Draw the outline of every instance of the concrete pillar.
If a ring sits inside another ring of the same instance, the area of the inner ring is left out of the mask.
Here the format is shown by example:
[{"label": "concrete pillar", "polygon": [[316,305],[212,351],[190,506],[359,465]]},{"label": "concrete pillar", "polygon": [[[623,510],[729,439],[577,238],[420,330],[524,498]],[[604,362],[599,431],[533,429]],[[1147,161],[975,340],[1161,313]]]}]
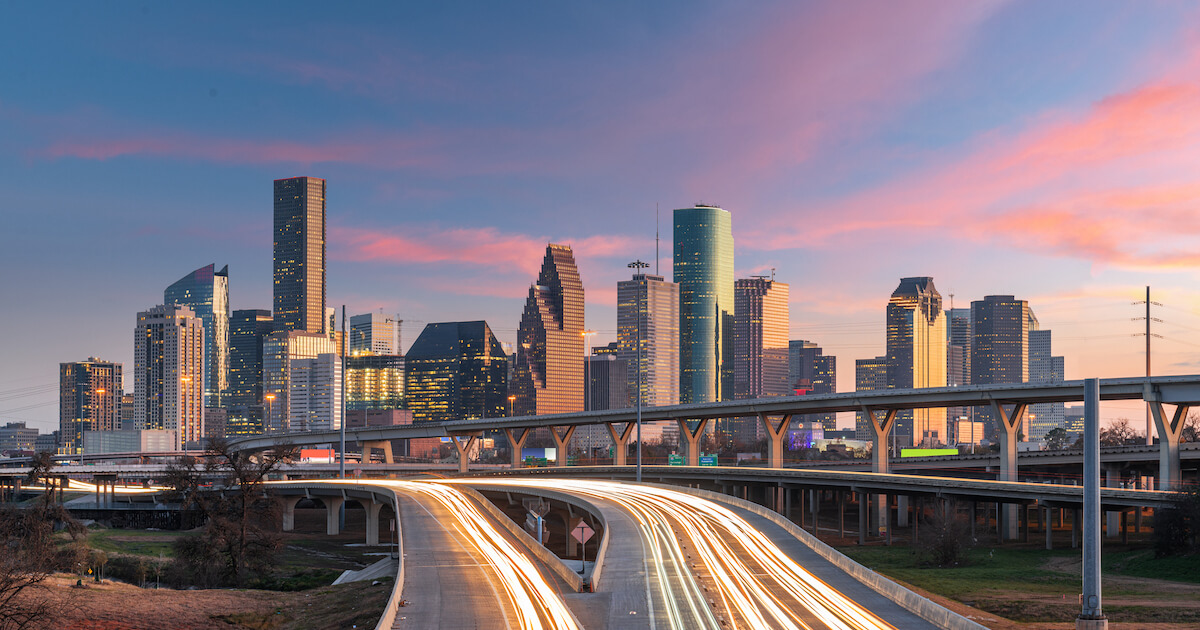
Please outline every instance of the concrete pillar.
[{"label": "concrete pillar", "polygon": [[320,497],[321,501],[325,504],[326,508],[327,524],[327,535],[338,535],[340,532],[340,510],[344,503],[344,499],[340,497]]},{"label": "concrete pillar", "polygon": [[379,539],[379,515],[385,504],[381,502],[377,502],[372,499],[359,499],[358,501],[364,508],[366,523],[366,537],[365,544],[369,546],[377,546],[380,544]]},{"label": "concrete pillar", "polygon": [[970,511],[970,534],[973,542],[976,537],[977,505],[977,502],[972,500]]},{"label": "concrete pillar", "polygon": [[[1106,538],[1115,538],[1119,536],[1119,513],[1112,511],[1105,511],[1105,518],[1106,522],[1105,531]],[[1104,473],[1105,477],[1104,482],[1104,487],[1118,487],[1120,482],[1119,477],[1119,471],[1110,466],[1105,468]]]},{"label": "concrete pillar", "polygon": [[1076,629],[1101,630],[1107,628],[1107,620],[1102,610],[1101,591],[1100,485],[1099,426],[1099,379],[1086,379],[1084,383],[1084,440],[1083,501],[1084,505],[1083,532],[1082,603],[1081,612],[1076,621]]},{"label": "concrete pillar", "polygon": [[1046,507],[1044,515],[1045,533],[1045,544],[1047,550],[1053,550],[1053,545],[1052,534],[1053,530],[1050,509],[1052,508]]},{"label": "concrete pillar", "polygon": [[471,449],[478,436],[476,435],[453,435],[450,436],[458,454],[458,473],[464,473],[469,472],[469,457]]},{"label": "concrete pillar", "polygon": [[[999,401],[991,401],[996,422],[997,434],[1000,440],[1000,481],[1018,481],[1017,447],[1019,430],[1025,418],[1027,405],[1023,403],[1015,403],[1010,414]],[[1001,508],[1001,535],[1003,539],[1014,539],[1018,537],[1016,505],[1004,504]]]},{"label": "concrete pillar", "polygon": [[893,523],[891,517],[891,494],[884,494],[883,509],[884,526],[886,530],[886,545],[891,547],[893,536]]},{"label": "concrete pillar", "polygon": [[1144,395],[1152,413],[1159,437],[1160,457],[1158,489],[1165,490],[1173,490],[1178,489],[1182,474],[1179,447],[1180,439],[1189,407],[1185,405],[1179,405],[1175,408],[1173,416],[1168,420],[1163,408],[1160,394],[1155,390],[1149,390]]},{"label": "concrete pillar", "polygon": [[868,522],[867,513],[867,505],[864,494],[856,491],[858,507],[858,545],[866,545],[866,531]]},{"label": "concrete pillar", "polygon": [[906,495],[899,495],[897,498],[897,504],[896,523],[897,527],[909,527],[909,504],[910,498]]},{"label": "concrete pillar", "polygon": [[811,511],[812,515],[813,532],[814,536],[819,534],[819,492],[815,490],[809,490],[810,494]]},{"label": "concrete pillar", "polygon": [[783,468],[783,441],[787,433],[791,418],[790,414],[782,415],[779,420],[773,420],[765,414],[759,413],[758,417],[767,431],[768,439],[768,468]]},{"label": "concrete pillar", "polygon": [[513,468],[519,468],[523,466],[523,460],[522,455],[523,445],[531,433],[531,429],[527,428],[505,428],[504,432],[508,440],[510,448],[510,463]]},{"label": "concrete pillar", "polygon": [[303,497],[284,497],[282,500],[282,531],[294,531],[294,526],[295,508],[298,503]]},{"label": "concrete pillar", "polygon": [[[872,432],[873,451],[872,456],[872,472],[885,474],[889,472],[888,445],[888,438],[894,427],[897,410],[893,409],[881,410],[875,410],[863,405],[862,409]],[[889,507],[885,503],[886,499],[885,495],[876,495],[872,502],[874,506],[872,524],[874,530],[879,534],[883,534],[887,530],[891,531],[887,520]]]},{"label": "concrete pillar", "polygon": [[361,443],[363,463],[369,463],[373,455],[373,449],[379,449],[383,451],[383,457],[384,463],[389,464],[394,463],[392,445],[390,440],[376,440],[374,441],[365,441]]},{"label": "concrete pillar", "polygon": [[677,419],[677,423],[680,429],[679,433],[680,437],[686,439],[687,448],[686,465],[691,466],[699,466],[700,444],[701,437],[708,422],[708,419],[701,419],[696,422],[695,430],[692,429],[688,420],[682,419]]},{"label": "concrete pillar", "polygon": [[837,504],[839,515],[839,538],[845,538],[845,533],[844,514],[845,492],[841,490],[837,490]]},{"label": "concrete pillar", "polygon": [[624,428],[619,432],[616,428],[616,423],[604,423],[613,442],[613,466],[627,466],[628,443],[636,426],[636,422],[628,422],[624,424]]},{"label": "concrete pillar", "polygon": [[559,427],[555,426],[550,426],[550,432],[555,442],[557,450],[557,456],[555,464],[556,467],[566,467],[568,464],[568,453],[570,440],[577,426],[567,426],[564,434],[559,433]]}]

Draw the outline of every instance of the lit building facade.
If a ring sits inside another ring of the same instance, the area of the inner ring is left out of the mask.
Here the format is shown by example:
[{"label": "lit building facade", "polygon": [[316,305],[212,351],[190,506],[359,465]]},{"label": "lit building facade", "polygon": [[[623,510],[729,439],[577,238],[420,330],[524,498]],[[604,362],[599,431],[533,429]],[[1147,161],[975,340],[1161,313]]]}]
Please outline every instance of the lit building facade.
[{"label": "lit building facade", "polygon": [[266,337],[274,331],[274,325],[271,311],[263,309],[234,310],[230,322],[230,354],[229,387],[226,397],[226,408],[228,412],[225,434],[230,437],[255,435],[263,433],[263,414],[264,410],[263,395],[263,350]]},{"label": "lit building facade", "polygon": [[25,422],[10,422],[0,428],[0,454],[5,454],[27,452],[34,452],[39,432],[36,428],[28,428]]},{"label": "lit building facade", "polygon": [[530,287],[517,335],[516,360],[511,393],[516,396],[514,407],[516,415],[540,415],[583,411],[584,393],[583,355],[584,347],[584,291],[571,248],[563,245],[549,244],[537,282]]},{"label": "lit building facade", "polygon": [[[946,387],[947,345],[946,321],[941,296],[930,277],[904,277],[891,297],[887,307],[887,335],[888,387],[896,389]],[[908,446],[935,446],[948,440],[945,408],[900,411],[896,417],[897,444]]]},{"label": "lit building facade", "polygon": [[205,358],[203,323],[189,307],[171,304],[158,306],[138,314],[134,343],[135,364],[134,391],[134,430],[174,430],[178,448],[182,449],[188,442],[199,442],[203,437]]},{"label": "lit building facade", "polygon": [[[1052,347],[1052,330],[1030,330],[1029,335],[1029,383],[1051,383],[1062,382],[1065,378],[1065,361],[1063,356],[1053,356]],[[1027,416],[1028,420],[1027,440],[1044,440],[1046,434],[1051,430],[1065,426],[1065,402],[1035,404],[1030,406]]]},{"label": "lit building facade", "polygon": [[61,442],[58,446],[63,454],[79,454],[83,446],[83,431],[112,431],[120,428],[121,401],[123,393],[122,364],[105,361],[92,357],[88,361],[60,363],[60,423],[59,434]]},{"label": "lit building facade", "polygon": [[210,408],[223,406],[224,402],[222,397],[229,387],[228,377],[230,342],[230,319],[228,273],[228,266],[224,266],[220,271],[215,271],[215,264],[211,264],[190,273],[168,287],[164,292],[164,304],[176,304],[189,307],[202,322],[205,336],[205,363],[206,367],[204,405]]},{"label": "lit building facade", "polygon": [[335,352],[319,354],[312,358],[295,358],[290,361],[290,389],[288,399],[288,431],[320,431],[341,429],[342,416],[342,359]]},{"label": "lit building facade", "polygon": [[[856,360],[855,371],[855,391],[872,391],[888,389],[888,371],[889,363],[887,355],[868,359],[862,359]],[[859,410],[856,415],[855,438],[861,440],[873,440],[873,432],[864,413]]]},{"label": "lit building facade", "polygon": [[264,414],[265,432],[284,432],[294,430],[290,423],[292,418],[291,403],[293,368],[294,361],[298,359],[314,359],[323,354],[336,354],[333,342],[324,334],[291,330],[275,331],[265,338],[263,350]]},{"label": "lit building facade", "polygon": [[679,403],[680,372],[679,356],[679,288],[677,284],[665,281],[660,275],[635,274],[630,280],[619,281],[617,288],[617,358],[623,360],[628,372],[626,390],[630,397],[624,407],[636,406],[639,323],[640,318],[642,389],[642,405],[648,407],[674,405]]},{"label": "lit building facade", "polygon": [[414,423],[451,421],[472,418],[494,418],[508,416],[508,358],[485,321],[428,323],[405,356],[405,388],[408,407],[412,412]]},{"label": "lit building facade", "polygon": [[[973,338],[971,312],[971,308],[951,308],[946,311],[948,337],[947,356],[947,386],[962,386],[971,384],[971,351]],[[960,419],[964,417],[972,420],[975,416],[975,406],[962,406],[947,408],[947,419]]]},{"label": "lit building facade", "polygon": [[[1030,324],[1036,322],[1026,302],[1009,295],[993,295],[972,303],[973,333],[971,367],[971,384],[1023,383],[1029,380],[1029,338]],[[996,421],[993,410],[989,407],[979,407],[975,413],[975,419],[984,423],[987,439],[995,439]]]},{"label": "lit building facade", "polygon": [[397,355],[378,355],[359,351],[346,359],[347,410],[377,410],[400,409],[405,407],[405,358]]},{"label": "lit building facade", "polygon": [[734,399],[748,399],[769,396],[785,396],[792,393],[788,380],[789,340],[789,285],[767,278],[737,279],[735,286],[734,353]]},{"label": "lit building facade", "polygon": [[[788,372],[789,394],[828,394],[837,392],[836,365],[836,357],[832,355],[824,355],[822,348],[813,342],[802,340],[788,340]],[[815,414],[802,414],[795,417],[798,421],[820,424],[824,431],[836,431],[836,414],[832,412]]]},{"label": "lit building facade", "polygon": [[377,313],[364,314],[351,316],[349,322],[349,331],[350,339],[349,352],[351,356],[360,353],[367,352],[379,355],[397,355],[401,354],[399,334],[399,322],[398,318]]},{"label": "lit building facade", "polygon": [[680,404],[713,402],[730,399],[733,389],[732,333],[734,314],[734,249],[731,214],[720,207],[697,205],[696,207],[673,210],[674,232],[673,280],[679,286],[680,304]]},{"label": "lit building facade", "polygon": [[325,311],[326,259],[326,181],[312,176],[274,180],[274,247],[273,252],[274,288],[274,324],[276,330],[326,333]]}]

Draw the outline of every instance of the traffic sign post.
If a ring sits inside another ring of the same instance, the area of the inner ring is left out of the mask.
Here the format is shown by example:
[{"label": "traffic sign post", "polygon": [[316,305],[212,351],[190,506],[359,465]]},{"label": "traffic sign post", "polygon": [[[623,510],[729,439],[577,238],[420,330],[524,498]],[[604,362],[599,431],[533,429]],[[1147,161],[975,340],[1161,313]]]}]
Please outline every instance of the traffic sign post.
[{"label": "traffic sign post", "polygon": [[668,464],[671,466],[684,466],[684,458],[682,455],[674,454],[670,454],[668,457]]},{"label": "traffic sign post", "polygon": [[703,467],[704,466],[709,466],[713,467],[717,466],[717,455],[713,454],[707,455],[700,455],[698,464]]},{"label": "traffic sign post", "polygon": [[581,520],[577,526],[571,530],[571,536],[581,543],[581,568],[580,573],[583,574],[586,570],[586,542],[595,534],[595,530],[589,525],[585,521]]}]

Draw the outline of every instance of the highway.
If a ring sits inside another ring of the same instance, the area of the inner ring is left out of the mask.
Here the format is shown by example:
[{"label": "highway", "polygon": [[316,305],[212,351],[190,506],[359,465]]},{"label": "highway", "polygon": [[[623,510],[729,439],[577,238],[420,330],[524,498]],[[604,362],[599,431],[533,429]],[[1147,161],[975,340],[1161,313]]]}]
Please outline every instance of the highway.
[{"label": "highway", "polygon": [[[602,481],[537,479],[533,480],[490,479],[486,485],[553,490],[603,502],[616,502],[637,520],[642,539],[655,566],[670,568],[648,574],[658,605],[667,606],[670,628],[788,628],[848,630],[891,628],[895,627],[810,573],[742,517],[722,505],[689,494],[663,488]],[[471,483],[463,480],[448,480],[440,483]]]}]

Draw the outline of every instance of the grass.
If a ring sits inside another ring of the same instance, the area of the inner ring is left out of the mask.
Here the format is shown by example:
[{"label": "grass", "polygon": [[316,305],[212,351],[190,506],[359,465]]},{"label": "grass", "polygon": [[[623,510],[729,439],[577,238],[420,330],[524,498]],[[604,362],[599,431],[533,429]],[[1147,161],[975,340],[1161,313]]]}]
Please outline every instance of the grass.
[{"label": "grass", "polygon": [[1023,591],[1042,594],[1055,594],[1078,591],[1079,576],[1042,568],[1045,560],[1056,555],[1066,556],[1068,552],[1010,548],[976,548],[967,553],[967,564],[955,567],[945,568],[917,566],[917,557],[906,547],[871,547],[841,547],[842,552],[859,562],[884,574],[926,590],[959,600],[968,600],[979,592],[1010,590],[1014,584],[1020,584]]},{"label": "grass", "polygon": [[1125,576],[1161,579],[1196,584],[1200,584],[1200,557],[1194,555],[1156,558],[1152,550],[1143,549],[1108,553],[1103,558],[1105,571]]},{"label": "grass", "polygon": [[217,621],[221,621],[238,627],[259,630],[292,630],[318,628],[374,628],[391,594],[392,584],[389,580],[373,587],[369,581],[336,586],[328,586],[293,595],[289,606],[284,606],[265,613],[240,613],[212,617]]},{"label": "grass", "polygon": [[93,529],[88,532],[87,545],[106,552],[140,556],[172,558],[174,554],[172,545],[177,538],[185,536],[194,536],[195,532],[157,531],[114,529]]}]

